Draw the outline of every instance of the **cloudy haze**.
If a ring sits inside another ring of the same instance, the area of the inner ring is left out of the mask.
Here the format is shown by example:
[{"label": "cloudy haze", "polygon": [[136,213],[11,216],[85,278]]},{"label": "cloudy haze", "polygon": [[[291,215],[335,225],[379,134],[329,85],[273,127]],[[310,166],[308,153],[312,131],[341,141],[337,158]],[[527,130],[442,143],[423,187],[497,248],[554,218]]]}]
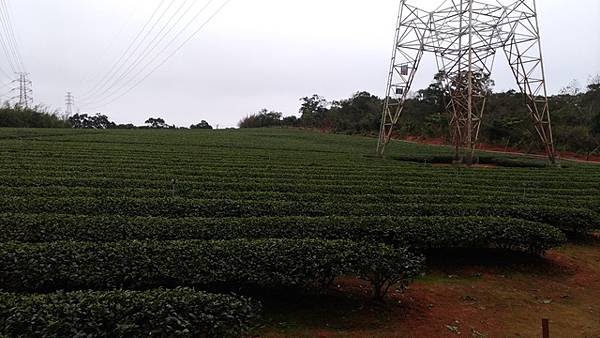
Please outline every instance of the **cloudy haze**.
[{"label": "cloudy haze", "polygon": [[[10,7],[21,54],[33,82],[35,102],[63,110],[65,91],[71,90],[81,111],[104,112],[117,122],[141,124],[149,116],[162,116],[170,123],[186,126],[204,119],[220,127],[234,126],[240,118],[263,108],[276,110],[288,115],[297,113],[300,97],[317,93],[331,100],[345,98],[357,91],[368,91],[380,96],[384,93],[398,4],[397,0],[368,1],[364,0],[233,0],[196,36],[155,72],[129,93],[111,102],[137,81],[120,81],[109,90],[103,89],[101,79],[110,79],[107,73],[123,53],[161,0],[6,0]],[[554,94],[575,78],[584,87],[589,76],[600,72],[600,0],[538,0],[549,91]],[[177,8],[189,18],[208,2],[204,0],[176,0],[165,20],[170,17],[177,18]],[[499,60],[494,76],[497,91],[515,88],[514,81],[504,60]],[[434,58],[425,57],[415,88],[427,86],[435,71]],[[206,11],[185,32],[194,32],[225,0],[213,0]],[[169,55],[184,40],[185,34],[170,46],[167,38],[157,49],[156,54],[166,45],[164,56]],[[414,4],[432,6],[440,1],[413,0]],[[185,18],[171,30],[176,32],[184,28]],[[4,59],[0,65],[6,72],[9,68]],[[148,71],[163,59],[159,55]],[[11,82],[9,78],[1,78],[0,83]]]}]

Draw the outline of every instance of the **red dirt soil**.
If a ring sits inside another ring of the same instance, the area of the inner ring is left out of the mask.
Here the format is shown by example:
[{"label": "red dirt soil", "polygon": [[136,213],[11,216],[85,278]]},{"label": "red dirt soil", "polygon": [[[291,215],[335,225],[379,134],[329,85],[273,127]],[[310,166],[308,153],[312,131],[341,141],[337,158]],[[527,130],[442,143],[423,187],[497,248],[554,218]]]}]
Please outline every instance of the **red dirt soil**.
[{"label": "red dirt soil", "polygon": [[[417,338],[440,337],[541,337],[541,319],[548,318],[551,323],[551,337],[600,337],[600,239],[590,243],[570,244],[560,249],[551,251],[543,259],[519,256],[471,255],[454,257],[446,255],[434,259],[426,276],[419,279],[403,292],[393,292],[382,306],[369,301],[369,285],[357,279],[338,280],[338,292],[352,299],[336,298],[324,298],[319,304],[307,305],[301,300],[284,309],[280,308],[268,310],[277,313],[277,322],[266,327],[263,333],[264,337],[413,337]],[[313,298],[305,303],[316,302]],[[289,312],[294,313],[289,316],[283,313]]]}]

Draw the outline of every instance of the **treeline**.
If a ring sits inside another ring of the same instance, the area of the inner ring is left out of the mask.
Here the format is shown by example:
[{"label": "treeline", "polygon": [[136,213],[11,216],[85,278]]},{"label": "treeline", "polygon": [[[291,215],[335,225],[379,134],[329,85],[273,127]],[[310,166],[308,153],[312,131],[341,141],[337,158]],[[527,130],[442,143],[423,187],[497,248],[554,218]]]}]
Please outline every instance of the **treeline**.
[{"label": "treeline", "polygon": [[73,128],[84,129],[201,129],[212,130],[213,128],[207,121],[203,120],[200,123],[191,125],[189,128],[182,127],[178,127],[174,125],[169,125],[164,119],[159,117],[157,118],[152,117],[147,119],[144,126],[136,126],[132,124],[117,124],[109,120],[109,119],[106,115],[98,114],[94,115],[82,114],[76,114],[68,118],[68,121]]},{"label": "treeline", "polygon": [[67,120],[59,116],[58,113],[48,111],[44,106],[38,106],[29,108],[5,104],[5,105],[0,108],[0,127],[27,128],[70,128],[71,126]]},{"label": "treeline", "polygon": [[[264,109],[239,121],[239,128],[282,127],[294,127],[313,128],[340,133],[375,135],[379,132],[383,99],[366,92],[358,92],[348,99],[330,102],[318,95],[302,98],[298,117],[294,116],[284,117],[282,113]],[[596,78],[588,86],[584,92],[568,87],[559,94],[549,98],[555,140],[559,150],[581,152],[589,155],[600,152],[600,79]],[[491,93],[488,99],[481,131],[481,142],[532,151],[542,149],[523,95],[512,90],[501,93]],[[398,137],[442,138],[449,142],[451,138],[450,117],[444,110],[449,99],[445,94],[440,80],[438,76],[428,88],[420,90],[407,101],[397,132]]]},{"label": "treeline", "polygon": [[[86,114],[76,114],[69,117],[65,116],[61,116],[58,112],[50,112],[42,106],[38,106],[30,108],[21,107],[17,105],[13,106],[6,104],[0,110],[0,128],[65,128],[88,129],[188,129],[184,127],[178,127],[174,125],[170,125],[162,118],[156,118],[152,117],[146,120],[144,126],[136,126],[133,124],[118,124],[110,120],[108,116],[101,114],[90,115]],[[212,130],[213,128],[207,121],[203,120],[200,123],[191,125],[189,129],[203,129]]]}]

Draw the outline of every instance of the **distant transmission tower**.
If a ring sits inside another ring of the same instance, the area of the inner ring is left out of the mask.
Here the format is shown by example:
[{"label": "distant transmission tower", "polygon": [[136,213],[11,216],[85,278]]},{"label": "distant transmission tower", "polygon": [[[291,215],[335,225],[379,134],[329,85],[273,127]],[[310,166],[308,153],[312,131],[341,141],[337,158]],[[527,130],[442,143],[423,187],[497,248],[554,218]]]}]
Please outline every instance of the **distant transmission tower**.
[{"label": "distant transmission tower", "polygon": [[557,160],[553,139],[540,40],[540,33],[535,0],[512,0],[510,5],[504,6],[499,1],[483,0],[455,0],[445,1],[434,11],[428,12],[407,4],[407,0],[401,0],[392,58],[378,144],[378,154],[383,155],[401,115],[423,54],[427,52],[435,54],[439,73],[442,77],[446,93],[450,99],[446,108],[452,116],[451,123],[453,142],[456,148],[456,159],[471,164],[477,147],[488,91],[484,83],[490,78],[497,51],[502,51],[507,58],[519,88],[526,97],[526,103],[537,131],[551,163],[555,164]]},{"label": "distant transmission tower", "polygon": [[11,99],[18,100],[18,106],[28,108],[33,104],[33,99],[32,82],[28,79],[29,73],[18,73],[19,77],[17,80],[13,81],[13,83],[17,83],[18,87],[13,88],[12,92],[18,92],[18,94]]},{"label": "distant transmission tower", "polygon": [[74,97],[72,94],[72,92],[67,92],[65,98],[65,112],[67,116],[71,116],[73,113],[73,109],[75,101],[74,102]]}]

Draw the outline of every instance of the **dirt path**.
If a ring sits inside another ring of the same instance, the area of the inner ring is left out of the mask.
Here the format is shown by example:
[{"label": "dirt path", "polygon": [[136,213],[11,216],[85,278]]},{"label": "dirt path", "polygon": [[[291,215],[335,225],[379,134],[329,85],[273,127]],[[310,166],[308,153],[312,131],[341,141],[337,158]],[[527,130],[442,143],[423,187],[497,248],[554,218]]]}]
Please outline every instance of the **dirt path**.
[{"label": "dirt path", "polygon": [[592,243],[569,245],[551,252],[543,259],[510,255],[444,255],[432,259],[432,266],[426,277],[419,279],[404,293],[395,292],[383,307],[367,301],[368,287],[365,283],[355,280],[344,280],[339,282],[339,295],[299,297],[289,304],[289,299],[267,305],[267,317],[270,323],[264,331],[264,337],[489,337],[541,337],[541,319],[550,318],[552,337],[600,337],[600,239]]},{"label": "dirt path", "polygon": [[[498,145],[480,144],[479,146],[479,150],[490,153],[495,153],[499,154],[520,156],[543,159],[547,159],[546,155],[541,153],[537,154],[525,153],[516,148],[497,146]],[[600,155],[596,155],[590,156],[589,160],[583,155],[572,152],[560,152],[560,159],[581,163],[585,163],[600,164]],[[453,148],[451,145],[446,144],[444,140],[439,139],[408,138],[410,139],[396,139],[396,141],[405,143],[437,146]]]}]

